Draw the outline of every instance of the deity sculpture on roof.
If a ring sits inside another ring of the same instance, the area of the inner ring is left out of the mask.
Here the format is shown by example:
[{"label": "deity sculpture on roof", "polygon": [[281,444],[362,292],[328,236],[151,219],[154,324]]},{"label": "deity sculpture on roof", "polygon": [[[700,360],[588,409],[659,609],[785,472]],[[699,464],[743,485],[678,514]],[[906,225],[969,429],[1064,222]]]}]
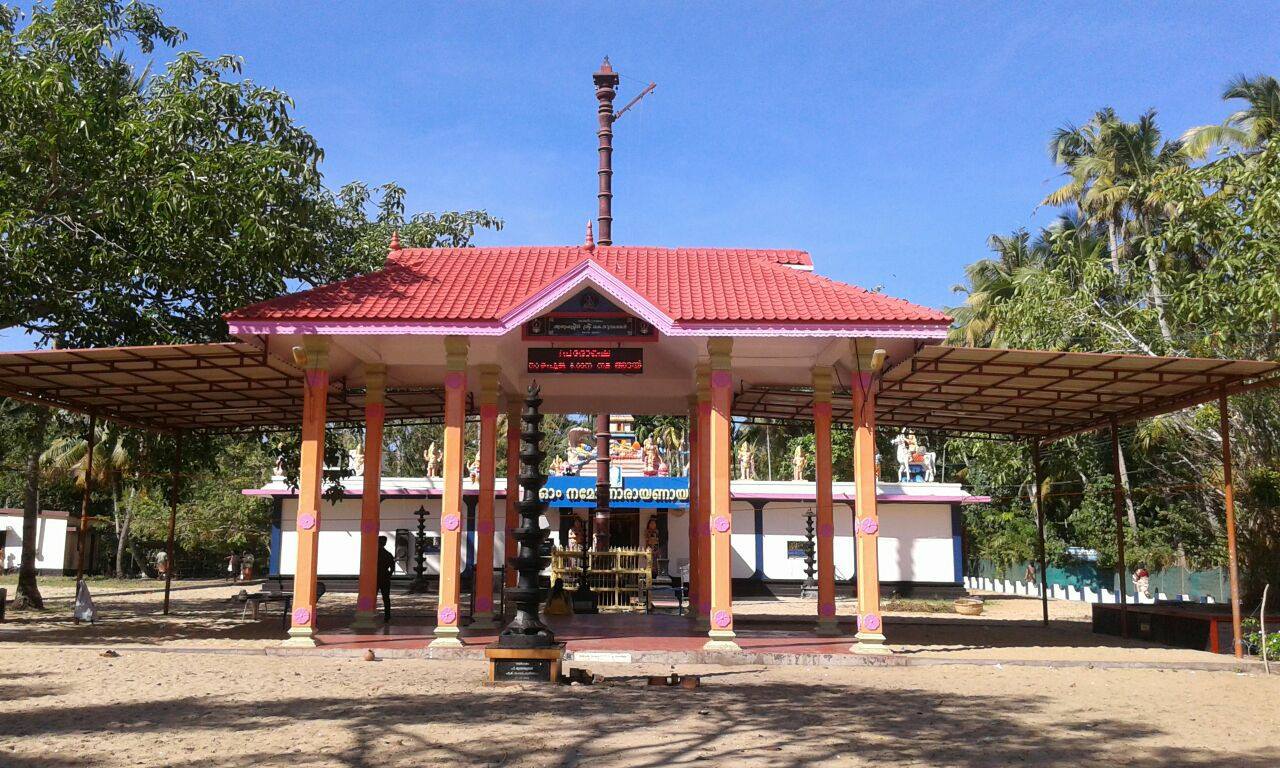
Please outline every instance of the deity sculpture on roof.
[{"label": "deity sculpture on roof", "polygon": [[433,440],[423,454],[426,465],[426,477],[433,478],[439,476],[441,459],[436,443]]},{"label": "deity sculpture on roof", "polygon": [[658,474],[661,459],[658,448],[654,443],[653,439],[650,437],[645,439],[642,450],[643,466],[643,471],[646,476],[653,476]]},{"label": "deity sculpture on roof", "polygon": [[792,458],[793,470],[793,481],[803,481],[805,478],[805,471],[807,464],[807,457],[798,443],[794,449]]},{"label": "deity sculpture on roof", "polygon": [[744,442],[739,445],[737,453],[739,475],[739,479],[748,480],[756,480],[755,461],[755,452],[750,444]]}]

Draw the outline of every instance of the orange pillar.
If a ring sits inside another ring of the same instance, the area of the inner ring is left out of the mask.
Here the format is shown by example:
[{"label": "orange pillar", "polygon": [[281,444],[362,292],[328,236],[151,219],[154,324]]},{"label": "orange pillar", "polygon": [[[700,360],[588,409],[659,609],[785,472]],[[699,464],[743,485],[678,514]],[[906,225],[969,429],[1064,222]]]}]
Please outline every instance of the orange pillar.
[{"label": "orange pillar", "polygon": [[449,335],[445,338],[446,360],[444,418],[443,483],[440,525],[441,537],[439,591],[437,622],[431,647],[461,647],[459,622],[460,618],[460,584],[461,537],[463,529],[462,486],[464,470],[464,440],[466,385],[467,338]]},{"label": "orange pillar", "polygon": [[1219,407],[1220,413],[1220,431],[1222,451],[1225,517],[1228,551],[1230,595],[1232,613],[1233,651],[1236,658],[1243,658],[1243,648],[1238,569],[1237,542],[1232,469],[1232,463],[1228,398],[1226,388],[1223,384],[1220,389]]},{"label": "orange pillar", "polygon": [[710,361],[710,427],[708,434],[710,445],[710,628],[704,650],[739,650],[733,629],[731,572],[732,552],[731,544],[732,522],[730,488],[730,427],[732,400],[731,338],[715,338],[708,341]]},{"label": "orange pillar", "polygon": [[827,636],[838,635],[835,599],[833,492],[832,441],[831,433],[832,413],[832,370],[828,367],[815,367],[812,372],[815,443],[816,518],[817,530],[816,550],[818,570],[818,615],[817,634]]},{"label": "orange pillar", "polygon": [[698,464],[700,435],[698,429],[697,400],[696,395],[689,398],[688,430],[689,438],[689,456],[687,476],[689,487],[689,501],[687,514],[689,547],[687,591],[688,611],[687,616],[696,619],[698,615],[697,606],[700,595],[699,591],[698,556],[700,544],[697,509],[699,504],[698,495]]},{"label": "orange pillar", "polygon": [[380,529],[380,488],[385,396],[386,366],[382,364],[368,364],[365,369],[365,433],[360,534],[360,564],[358,593],[355,619],[351,628],[358,630],[371,630],[377,626],[376,616],[378,549],[378,540]]},{"label": "orange pillar", "polygon": [[520,402],[514,396],[510,396],[507,412],[506,454],[507,460],[504,538],[505,588],[516,587],[517,575],[515,569],[514,560],[517,554],[517,543],[512,535],[519,523],[517,506],[518,498],[519,454],[520,434]]},{"label": "orange pillar", "polygon": [[711,602],[711,553],[712,541],[710,532],[711,478],[711,418],[712,410],[710,380],[710,363],[702,362],[696,366],[698,427],[699,434],[698,479],[698,505],[695,511],[698,531],[698,589],[699,601],[696,607],[698,629],[709,629]]},{"label": "orange pillar", "polygon": [[493,558],[495,529],[496,441],[498,405],[498,366],[487,365],[480,368],[480,403],[479,494],[476,513],[476,550],[474,572],[474,609],[471,626],[478,628],[490,628],[495,626],[493,619]]},{"label": "orange pillar", "polygon": [[294,349],[295,358],[303,364],[305,376],[303,413],[301,428],[301,446],[298,505],[296,517],[297,552],[295,566],[292,623],[285,643],[289,645],[315,646],[318,542],[319,538],[326,413],[329,378],[328,365],[328,341],[327,337],[305,336],[302,347]]},{"label": "orange pillar", "polygon": [[856,515],[858,618],[857,642],[852,649],[856,653],[882,654],[891,652],[883,645],[885,641],[880,604],[878,565],[878,535],[879,525],[876,495],[877,491],[875,464],[875,402],[879,369],[883,363],[884,351],[870,349],[871,344],[853,342],[854,370],[852,380],[852,418],[854,429],[854,468]]}]

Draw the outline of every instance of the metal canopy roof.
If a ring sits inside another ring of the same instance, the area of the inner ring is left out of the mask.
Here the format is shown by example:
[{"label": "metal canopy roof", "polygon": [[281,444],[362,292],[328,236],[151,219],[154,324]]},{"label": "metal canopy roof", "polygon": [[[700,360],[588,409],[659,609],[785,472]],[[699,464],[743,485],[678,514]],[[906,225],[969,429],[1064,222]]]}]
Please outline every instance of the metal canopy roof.
[{"label": "metal canopy roof", "polygon": [[[125,425],[165,432],[189,430],[227,431],[295,428],[302,422],[302,370],[244,342],[197,344],[0,353],[0,395],[83,413],[90,413]],[[443,407],[442,391],[432,388],[389,390],[386,395],[387,421],[405,421],[440,417]],[[364,390],[348,390],[340,379],[331,383],[328,406],[329,420],[335,423],[363,423]]]},{"label": "metal canopy roof", "polygon": [[[877,400],[877,423],[883,426],[1049,440],[1106,426],[1113,420],[1125,422],[1167,413],[1216,399],[1223,393],[1232,394],[1280,384],[1280,363],[1213,359],[939,346],[926,346],[885,373]],[[812,392],[808,389],[748,385],[735,399],[734,414],[749,418],[811,420]],[[850,420],[849,390],[845,389],[834,398],[833,418]]]},{"label": "metal canopy roof", "polygon": [[[883,426],[1046,440],[1165,413],[1254,389],[1280,384],[1280,363],[1132,355],[927,346],[884,373],[877,402],[877,422]],[[98,416],[131,426],[166,432],[189,430],[227,431],[297,428],[302,416],[302,370],[253,345],[243,342],[0,353],[0,395]],[[734,416],[810,422],[813,392],[808,387],[745,385],[734,399]],[[434,387],[388,389],[386,419],[391,423],[440,418],[443,410],[442,390]],[[330,383],[328,419],[338,425],[363,423],[364,393],[337,379]],[[832,410],[837,422],[851,420],[849,389],[837,391]]]}]

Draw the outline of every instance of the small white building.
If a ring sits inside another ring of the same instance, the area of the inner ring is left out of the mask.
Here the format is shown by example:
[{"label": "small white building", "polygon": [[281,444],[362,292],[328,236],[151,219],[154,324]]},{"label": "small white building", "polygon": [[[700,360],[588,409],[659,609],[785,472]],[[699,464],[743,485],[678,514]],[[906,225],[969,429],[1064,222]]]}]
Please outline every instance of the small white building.
[{"label": "small white building", "polygon": [[[961,505],[989,501],[966,494],[958,483],[879,483],[878,488],[880,581],[889,592],[945,595],[963,590]],[[731,483],[734,594],[793,593],[805,576],[806,514],[815,507],[813,482],[736,480]],[[441,479],[382,478],[381,530],[397,557],[397,573],[412,573],[417,509],[426,509],[426,572],[436,574],[439,568]],[[343,500],[321,505],[318,572],[321,577],[355,577],[358,573],[362,479],[346,479]],[[615,499],[611,504],[611,545],[637,546],[651,516],[657,518],[667,572],[676,576],[689,559],[688,510],[684,505],[635,507]],[[297,493],[278,478],[266,485],[243,493],[274,498],[269,574],[291,576],[295,571]],[[853,499],[853,483],[834,483],[835,519],[835,574],[838,584],[852,583],[856,572]],[[463,561],[465,573],[474,567],[478,485],[464,482],[465,530]],[[549,506],[542,520],[556,544],[565,545],[574,507],[562,499]],[[505,478],[497,478],[495,510],[497,529],[493,568],[502,568],[505,507]],[[660,478],[683,484],[687,500],[687,478]],[[624,485],[644,478],[625,478]]]},{"label": "small white building", "polygon": [[[60,575],[64,573],[65,563],[70,562],[68,553],[74,551],[75,537],[69,534],[69,530],[74,531],[74,526],[69,528],[67,511],[42,510],[39,514],[36,535],[36,566],[38,573],[49,575]],[[23,543],[23,509],[0,508],[0,549],[3,553],[3,571],[14,572],[20,567]]]}]

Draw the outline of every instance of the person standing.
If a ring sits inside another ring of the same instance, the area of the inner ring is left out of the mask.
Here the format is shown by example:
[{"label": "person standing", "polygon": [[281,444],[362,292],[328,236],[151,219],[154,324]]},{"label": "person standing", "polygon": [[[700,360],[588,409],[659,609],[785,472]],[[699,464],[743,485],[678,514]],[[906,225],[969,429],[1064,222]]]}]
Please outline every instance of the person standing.
[{"label": "person standing", "polygon": [[390,597],[391,579],[395,564],[395,556],[386,547],[388,537],[383,535],[378,538],[379,549],[378,554],[377,585],[382,599],[384,614],[384,623],[389,624],[391,620],[391,608]]}]

